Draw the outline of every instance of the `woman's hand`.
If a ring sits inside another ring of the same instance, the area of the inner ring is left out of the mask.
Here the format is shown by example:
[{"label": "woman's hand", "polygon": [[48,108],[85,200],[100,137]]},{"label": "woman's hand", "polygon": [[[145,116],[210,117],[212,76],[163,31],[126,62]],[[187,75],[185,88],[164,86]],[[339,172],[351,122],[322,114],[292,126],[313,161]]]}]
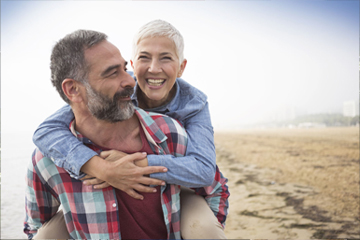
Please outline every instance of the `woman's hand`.
[{"label": "woman's hand", "polygon": [[84,176],[86,177],[79,179],[84,182],[82,183],[87,186],[88,186],[92,185],[94,189],[102,189],[111,186],[111,185],[104,181],[100,179],[93,177],[89,175]]},{"label": "woman's hand", "polygon": [[[102,151],[99,156],[108,161],[112,161],[113,162],[118,160],[128,155],[128,154],[125,153],[117,150],[111,150],[107,151]],[[147,161],[146,153],[142,153],[146,156],[143,159],[139,160],[134,160],[134,164],[139,167],[147,167],[148,165],[148,159]]]},{"label": "woman's hand", "polygon": [[99,156],[104,159],[108,161],[112,161],[113,162],[118,160],[128,155],[128,154],[125,153],[117,150],[111,150],[107,151],[102,151]]},{"label": "woman's hand", "polygon": [[[79,179],[83,181],[83,184],[88,186],[92,185],[94,189],[102,189],[111,186],[110,184],[102,180],[92,176],[88,175],[84,176],[86,177]],[[108,151],[102,151],[99,156],[105,160],[114,162],[114,161],[118,160],[127,155],[126,153],[119,151],[115,150],[112,150]]]},{"label": "woman's hand", "polygon": [[[111,186],[123,191],[133,198],[143,200],[143,196],[138,193],[141,192],[148,192],[146,193],[156,192],[156,188],[150,187],[148,185],[165,185],[165,182],[161,180],[149,177],[150,173],[162,172],[166,172],[167,168],[160,166],[148,166],[148,163],[146,153],[140,153],[128,154],[115,150],[108,151],[103,151],[100,156],[96,156],[99,160],[98,164],[103,165],[103,167],[98,167],[94,161],[88,161],[90,164],[95,163],[95,165],[91,166],[88,163],[87,170],[93,169],[92,171],[94,172],[86,171],[92,175],[96,175],[103,180],[89,177],[83,179],[85,180],[84,185],[94,185],[94,188],[99,189]],[[104,165],[100,163],[105,159],[107,163]],[[93,170],[98,169],[97,171]]]}]

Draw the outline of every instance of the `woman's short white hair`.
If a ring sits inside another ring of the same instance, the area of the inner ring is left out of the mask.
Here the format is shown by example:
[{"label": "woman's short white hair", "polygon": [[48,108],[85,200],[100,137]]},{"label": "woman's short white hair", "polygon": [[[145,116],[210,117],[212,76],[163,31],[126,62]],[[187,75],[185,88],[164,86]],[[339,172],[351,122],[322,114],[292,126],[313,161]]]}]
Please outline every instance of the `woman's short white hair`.
[{"label": "woman's short white hair", "polygon": [[138,32],[135,36],[133,40],[132,56],[133,60],[135,60],[135,56],[137,52],[137,47],[140,41],[146,38],[151,37],[163,37],[161,36],[167,37],[172,40],[175,44],[176,48],[176,52],[179,59],[179,63],[181,64],[184,59],[184,41],[182,36],[178,30],[168,22],[161,20],[154,20],[150,22],[141,27]]}]

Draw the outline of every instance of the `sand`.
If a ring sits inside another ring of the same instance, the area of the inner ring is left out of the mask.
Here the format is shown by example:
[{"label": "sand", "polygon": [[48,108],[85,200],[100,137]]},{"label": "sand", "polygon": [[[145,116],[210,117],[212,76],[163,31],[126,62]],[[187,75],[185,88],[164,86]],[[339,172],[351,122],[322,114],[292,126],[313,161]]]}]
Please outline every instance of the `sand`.
[{"label": "sand", "polygon": [[230,198],[230,210],[225,231],[228,238],[233,239],[282,239],[286,238],[303,239],[360,238],[359,203],[359,128],[351,127],[347,128],[293,129],[245,130],[234,132],[215,132],[215,140],[217,152],[217,163],[224,174],[229,180]]}]

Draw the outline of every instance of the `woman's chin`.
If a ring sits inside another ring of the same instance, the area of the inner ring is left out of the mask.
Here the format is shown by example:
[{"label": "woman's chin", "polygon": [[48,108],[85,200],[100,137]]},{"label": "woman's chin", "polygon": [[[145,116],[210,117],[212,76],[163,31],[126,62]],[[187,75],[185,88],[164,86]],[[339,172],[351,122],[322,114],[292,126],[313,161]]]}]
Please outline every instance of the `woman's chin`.
[{"label": "woman's chin", "polygon": [[149,102],[150,102],[157,105],[158,106],[164,105],[162,104],[166,102],[166,96],[162,95],[155,94],[157,95],[149,95],[147,96],[149,100]]}]

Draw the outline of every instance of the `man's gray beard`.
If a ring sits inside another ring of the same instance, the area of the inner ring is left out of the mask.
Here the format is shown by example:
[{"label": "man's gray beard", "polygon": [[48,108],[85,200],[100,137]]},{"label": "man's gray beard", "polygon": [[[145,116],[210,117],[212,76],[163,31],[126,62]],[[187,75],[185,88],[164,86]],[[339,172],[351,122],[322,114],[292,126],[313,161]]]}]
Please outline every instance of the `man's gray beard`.
[{"label": "man's gray beard", "polygon": [[122,91],[116,93],[112,99],[98,92],[94,89],[87,83],[85,84],[86,88],[88,101],[87,106],[93,116],[100,120],[104,120],[113,123],[126,120],[132,117],[134,113],[134,106],[131,101],[119,101],[119,98],[126,96],[131,96],[134,92],[133,88],[126,88]]}]

